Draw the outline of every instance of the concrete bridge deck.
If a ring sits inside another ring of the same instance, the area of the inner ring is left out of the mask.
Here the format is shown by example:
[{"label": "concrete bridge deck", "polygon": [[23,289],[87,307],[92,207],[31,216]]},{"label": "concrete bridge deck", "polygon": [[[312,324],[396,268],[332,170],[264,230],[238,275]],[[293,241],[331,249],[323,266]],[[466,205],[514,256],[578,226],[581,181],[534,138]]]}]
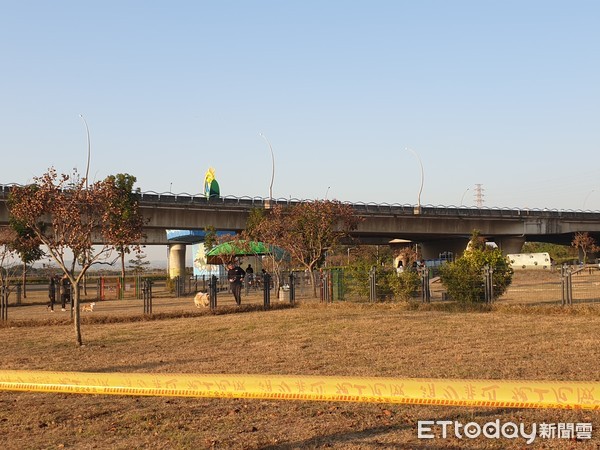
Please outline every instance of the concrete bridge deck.
[{"label": "concrete bridge deck", "polygon": [[[421,243],[427,252],[433,254],[439,251],[453,251],[463,249],[473,230],[479,230],[482,235],[498,243],[508,253],[518,252],[524,241],[536,241],[569,244],[576,232],[588,232],[600,242],[600,211],[501,208],[482,208],[426,205],[419,208],[408,204],[349,203],[364,220],[351,235],[358,242],[374,244],[387,244],[390,240],[399,238]],[[140,206],[144,217],[148,220],[145,230],[147,237],[145,244],[168,244],[165,229],[200,230],[210,226],[220,230],[242,231],[245,227],[250,211],[257,208],[263,209],[278,205],[290,206],[306,200],[290,199],[272,199],[241,197],[225,197],[208,199],[201,195],[144,192],[140,194]],[[11,186],[0,186],[0,224],[8,224],[8,213],[6,203]]]}]

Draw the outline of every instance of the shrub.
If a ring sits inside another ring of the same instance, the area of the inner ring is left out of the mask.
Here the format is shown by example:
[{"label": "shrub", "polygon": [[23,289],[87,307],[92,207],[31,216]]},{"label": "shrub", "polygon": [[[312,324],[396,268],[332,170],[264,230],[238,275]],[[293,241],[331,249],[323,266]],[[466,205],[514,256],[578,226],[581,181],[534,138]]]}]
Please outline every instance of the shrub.
[{"label": "shrub", "polygon": [[[381,266],[376,266],[376,278],[377,300],[395,299],[406,300],[414,297],[420,286],[420,278],[417,272],[413,271],[404,271],[399,277],[395,270]],[[364,298],[368,298],[370,294],[370,274],[372,268],[362,264],[356,264],[345,269],[346,283],[350,292]]]},{"label": "shrub", "polygon": [[414,297],[419,291],[421,284],[421,279],[419,274],[413,270],[406,270],[398,275],[395,270],[386,274],[387,282],[390,285],[395,298],[402,300],[408,300]]},{"label": "shrub", "polygon": [[501,296],[511,284],[513,272],[508,260],[502,253],[500,249],[486,246],[484,242],[475,231],[464,255],[452,263],[448,263],[440,268],[440,277],[451,298],[459,302],[481,302],[485,301],[484,267],[488,266],[492,269],[493,297],[495,299]]}]

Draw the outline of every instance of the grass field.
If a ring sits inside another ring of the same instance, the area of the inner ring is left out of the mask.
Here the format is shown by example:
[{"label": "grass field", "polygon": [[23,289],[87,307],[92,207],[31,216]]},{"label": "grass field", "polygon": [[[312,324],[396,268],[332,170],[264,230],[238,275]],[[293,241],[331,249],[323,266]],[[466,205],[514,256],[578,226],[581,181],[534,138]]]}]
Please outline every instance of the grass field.
[{"label": "grass field", "polygon": [[[189,300],[164,299],[172,316],[189,315],[158,320],[129,320],[126,308],[110,321],[100,305],[92,315],[84,315],[83,338],[86,346],[76,348],[67,313],[49,315],[42,306],[35,307],[35,313],[19,311],[30,316],[30,324],[0,328],[2,369],[114,372],[302,374],[426,378],[515,379],[599,381],[600,353],[597,334],[600,327],[600,306],[575,307],[567,312],[559,308],[503,308],[490,312],[456,312],[412,310],[402,303],[364,304],[339,302],[328,306],[304,300],[296,308],[276,308],[267,312],[251,306],[237,310],[224,305],[219,315],[193,309]],[[216,399],[160,398],[0,392],[0,444],[3,449],[77,448],[120,449],[141,448],[164,449],[224,448],[271,449],[320,448],[378,449],[383,448],[521,448],[600,449],[600,411],[498,409],[350,403]],[[484,423],[496,420],[524,423],[593,423],[592,440],[579,441],[559,439],[539,440],[528,446],[523,439],[417,439],[417,420],[446,420]]]}]

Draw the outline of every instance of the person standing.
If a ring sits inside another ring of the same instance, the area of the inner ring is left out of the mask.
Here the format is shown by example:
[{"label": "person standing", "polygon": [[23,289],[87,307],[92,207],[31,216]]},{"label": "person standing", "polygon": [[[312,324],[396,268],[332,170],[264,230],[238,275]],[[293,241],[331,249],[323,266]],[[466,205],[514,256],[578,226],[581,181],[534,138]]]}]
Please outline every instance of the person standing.
[{"label": "person standing", "polygon": [[245,270],[249,286],[253,286],[254,278],[254,271],[250,263]]},{"label": "person standing", "polygon": [[65,273],[61,280],[61,310],[64,311],[66,310],[66,303],[70,303],[71,299],[71,284],[68,277]]},{"label": "person standing", "polygon": [[228,279],[230,283],[230,287],[235,300],[237,306],[241,306],[241,293],[242,285],[245,275],[245,271],[240,267],[232,262],[229,262],[227,268],[228,266]]},{"label": "person standing", "polygon": [[57,284],[57,280],[52,276],[49,280],[49,285],[48,292],[49,302],[47,306],[47,308],[50,312],[54,312],[54,306],[56,299]]}]

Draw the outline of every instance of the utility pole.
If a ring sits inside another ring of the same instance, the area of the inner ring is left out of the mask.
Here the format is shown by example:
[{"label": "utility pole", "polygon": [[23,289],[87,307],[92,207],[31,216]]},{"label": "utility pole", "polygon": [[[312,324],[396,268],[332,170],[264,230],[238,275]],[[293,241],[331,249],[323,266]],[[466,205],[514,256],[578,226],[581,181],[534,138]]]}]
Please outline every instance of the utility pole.
[{"label": "utility pole", "polygon": [[484,189],[482,188],[482,184],[476,184],[475,187],[475,203],[478,208],[482,207],[484,202],[484,195],[483,193]]}]

